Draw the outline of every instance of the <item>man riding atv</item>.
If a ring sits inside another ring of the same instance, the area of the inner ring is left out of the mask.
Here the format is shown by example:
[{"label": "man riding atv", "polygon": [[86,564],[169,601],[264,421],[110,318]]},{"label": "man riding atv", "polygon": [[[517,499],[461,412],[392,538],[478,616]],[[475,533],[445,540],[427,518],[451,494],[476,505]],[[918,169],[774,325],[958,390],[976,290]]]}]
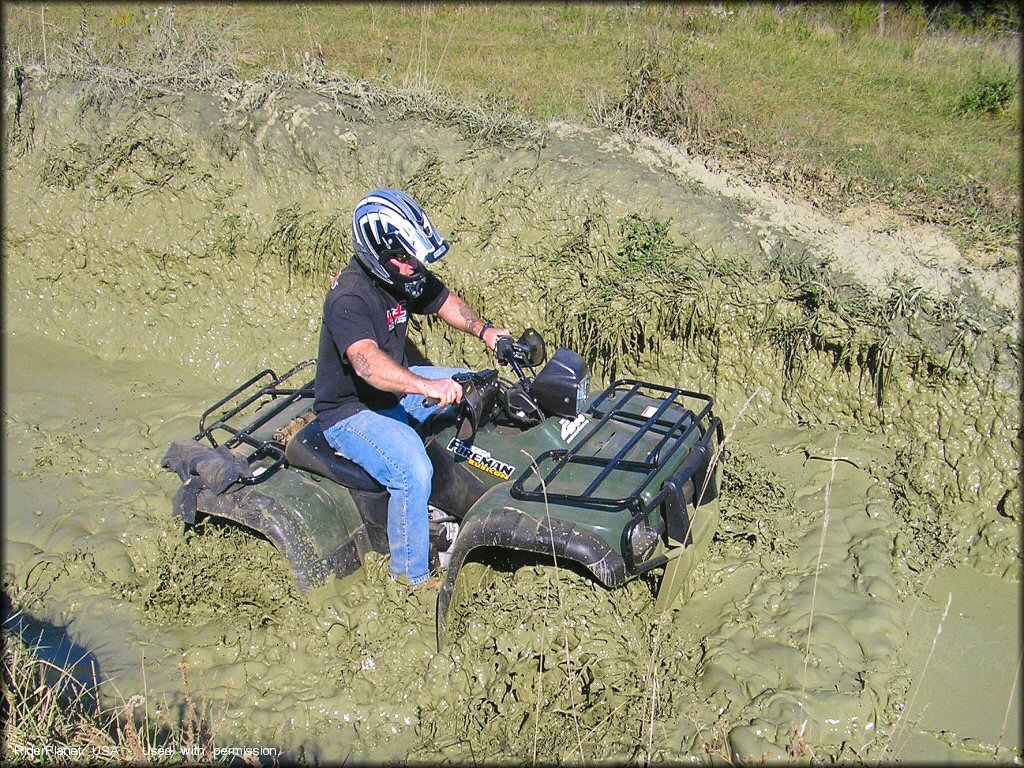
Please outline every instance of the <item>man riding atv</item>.
[{"label": "man riding atv", "polygon": [[474,311],[426,268],[447,254],[449,246],[420,206],[406,194],[396,189],[377,189],[360,200],[353,215],[354,258],[334,279],[324,302],[314,389],[314,412],[329,446],[358,465],[388,490],[387,530],[392,578],[427,588],[438,588],[440,581],[430,575],[428,506],[433,470],[422,440],[410,423],[422,423],[436,408],[460,401],[464,390],[452,377],[462,369],[406,365],[405,347],[408,314],[436,314],[449,325],[479,338],[492,350],[509,331],[481,320]]},{"label": "man riding atv", "polygon": [[[656,610],[663,611],[685,590],[693,566],[706,550],[717,525],[724,431],[711,396],[676,386],[623,377],[592,393],[589,366],[579,353],[561,346],[549,356],[542,336],[530,327],[515,341],[507,330],[484,322],[426,268],[449,249],[418,205],[396,190],[382,188],[361,199],[352,218],[356,257],[337,277],[326,297],[315,378],[302,378],[315,361],[303,360],[284,373],[261,370],[203,411],[194,437],[173,442],[161,463],[182,480],[172,502],[173,514],[188,527],[205,516],[238,524],[270,540],[287,562],[302,593],[363,567],[372,553],[390,555],[391,576],[418,589],[436,584],[430,572],[432,562],[445,569],[437,593],[437,646],[461,632],[464,610],[499,570],[535,561],[580,569],[609,590],[643,575],[661,573]],[[409,313],[437,314],[450,325],[476,336],[492,350],[503,371],[406,366],[404,345]]]}]

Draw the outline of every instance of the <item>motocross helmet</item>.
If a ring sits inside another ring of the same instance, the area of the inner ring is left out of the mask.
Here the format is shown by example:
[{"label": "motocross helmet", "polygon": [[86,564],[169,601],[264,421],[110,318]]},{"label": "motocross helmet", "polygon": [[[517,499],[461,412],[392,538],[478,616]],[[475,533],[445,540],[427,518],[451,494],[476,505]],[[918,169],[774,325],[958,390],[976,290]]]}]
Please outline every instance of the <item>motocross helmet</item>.
[{"label": "motocross helmet", "polygon": [[[397,189],[384,188],[375,190],[363,197],[356,206],[353,216],[353,236],[355,256],[365,269],[386,285],[392,286],[413,299],[423,292],[426,280],[426,265],[436,262],[449,251],[449,244],[433,226],[423,209],[409,196]],[[414,269],[412,275],[404,277],[391,262],[393,258],[411,265]]]}]

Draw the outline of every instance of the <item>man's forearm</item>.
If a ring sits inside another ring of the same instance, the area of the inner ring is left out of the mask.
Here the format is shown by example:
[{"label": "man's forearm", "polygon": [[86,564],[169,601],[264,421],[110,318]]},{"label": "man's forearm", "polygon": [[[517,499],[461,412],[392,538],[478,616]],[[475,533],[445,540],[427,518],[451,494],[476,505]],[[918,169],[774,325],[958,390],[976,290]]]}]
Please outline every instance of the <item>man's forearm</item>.
[{"label": "man's forearm", "polygon": [[450,293],[438,313],[439,317],[452,327],[466,332],[478,337],[485,323],[466,302],[454,293]]},{"label": "man's forearm", "polygon": [[429,380],[418,376],[396,362],[371,342],[367,344],[356,344],[349,348],[347,355],[356,374],[362,379],[377,389],[398,394],[424,394],[423,387]]}]

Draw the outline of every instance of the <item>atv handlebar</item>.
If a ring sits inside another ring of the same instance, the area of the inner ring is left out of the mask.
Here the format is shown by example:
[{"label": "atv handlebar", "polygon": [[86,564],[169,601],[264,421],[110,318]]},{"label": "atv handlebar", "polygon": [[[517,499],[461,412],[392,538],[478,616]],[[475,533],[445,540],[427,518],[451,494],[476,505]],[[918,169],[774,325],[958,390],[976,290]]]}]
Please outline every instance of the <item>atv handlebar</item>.
[{"label": "atv handlebar", "polygon": [[[543,363],[546,358],[546,352],[543,338],[532,328],[527,328],[517,341],[510,336],[500,336],[495,343],[495,357],[500,364],[507,365],[512,369],[520,381],[526,381],[526,375],[523,370],[523,365],[532,368]],[[435,406],[440,402],[437,398],[428,397],[424,399],[424,406]]]},{"label": "atv handlebar", "polygon": [[[494,370],[460,373],[451,377],[463,386],[463,396],[459,402],[448,406],[457,408],[459,426],[457,430],[458,438],[472,443],[478,424],[496,408],[500,408],[516,423],[531,426],[544,418],[540,408],[528,394],[531,380],[523,369],[528,367],[532,375],[535,367],[546,361],[546,353],[543,339],[538,332],[528,327],[517,341],[510,336],[500,336],[495,343],[495,355],[499,364],[509,366],[518,378],[518,383],[500,385],[498,372]],[[437,406],[439,402],[438,398],[425,397],[423,402],[426,407]]]},{"label": "atv handlebar", "polygon": [[543,339],[538,332],[528,327],[517,341],[513,341],[511,336],[503,336],[498,338],[495,345],[495,351],[498,362],[509,366],[516,375],[520,382],[526,382],[527,378],[523,370],[523,366],[533,368],[545,361],[546,353]]},{"label": "atv handlebar", "polygon": [[499,361],[506,362],[512,357],[513,353],[514,342],[511,336],[501,336],[496,340],[495,347],[495,354]]}]

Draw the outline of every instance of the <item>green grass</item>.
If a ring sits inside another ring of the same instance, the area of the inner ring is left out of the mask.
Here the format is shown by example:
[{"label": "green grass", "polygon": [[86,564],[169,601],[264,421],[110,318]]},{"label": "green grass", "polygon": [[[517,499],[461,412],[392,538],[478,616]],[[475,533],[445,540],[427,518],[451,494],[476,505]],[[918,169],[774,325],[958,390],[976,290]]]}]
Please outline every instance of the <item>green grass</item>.
[{"label": "green grass", "polygon": [[[1016,249],[1019,237],[1021,113],[1018,40],[999,30],[953,32],[930,25],[921,6],[886,3],[885,34],[879,32],[878,4],[733,5],[586,3],[423,3],[265,4],[185,4],[172,8],[176,29],[200,29],[208,36],[194,50],[229,59],[233,74],[244,78],[266,70],[304,71],[312,62],[329,72],[391,86],[422,89],[450,98],[511,109],[537,119],[602,120],[660,133],[702,151],[740,161],[754,176],[786,185],[832,210],[879,200],[915,220],[943,225],[984,262],[993,247]],[[8,4],[4,6],[7,60],[48,62],[88,49],[109,63],[129,61],[145,39],[163,33],[168,7],[137,4]],[[149,45],[146,64],[161,67],[165,78],[178,76],[163,57],[196,37],[168,35],[155,56]]]}]

